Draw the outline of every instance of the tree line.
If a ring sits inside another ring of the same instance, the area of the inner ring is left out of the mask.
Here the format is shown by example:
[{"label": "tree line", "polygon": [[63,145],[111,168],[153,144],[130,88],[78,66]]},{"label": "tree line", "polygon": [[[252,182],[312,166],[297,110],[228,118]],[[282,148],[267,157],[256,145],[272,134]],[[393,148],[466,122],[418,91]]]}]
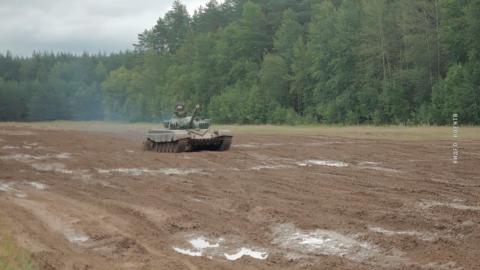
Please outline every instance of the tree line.
[{"label": "tree line", "polygon": [[479,0],[226,0],[222,4],[212,0],[190,15],[182,3],[175,0],[171,9],[152,27],[140,33],[133,50],[106,55],[35,53],[30,57],[17,57],[7,53],[0,56],[0,120],[48,120],[59,119],[96,120],[159,121],[167,117],[176,102],[183,101],[188,106],[201,103],[205,115],[220,123],[271,123],[278,124],[325,123],[360,124],[446,124],[451,122],[452,114],[457,113],[462,124],[480,124],[480,4]]}]

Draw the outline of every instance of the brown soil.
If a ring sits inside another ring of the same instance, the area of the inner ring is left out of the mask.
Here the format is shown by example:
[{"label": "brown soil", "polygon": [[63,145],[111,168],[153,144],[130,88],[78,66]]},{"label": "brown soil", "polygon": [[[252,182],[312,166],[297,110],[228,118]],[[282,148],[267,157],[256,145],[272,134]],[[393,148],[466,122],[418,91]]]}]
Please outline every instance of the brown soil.
[{"label": "brown soil", "polygon": [[[162,153],[142,151],[142,133],[109,133],[36,129],[3,126],[0,135],[0,216],[19,244],[30,251],[41,269],[480,269],[480,141],[461,141],[459,163],[453,165],[451,141],[411,141],[355,139],[300,135],[236,135],[230,152]],[[201,236],[208,239],[224,239],[220,247],[196,258],[176,252],[173,247],[192,249],[187,240]],[[306,234],[323,233],[341,235],[342,244],[335,249],[326,247],[330,240],[310,246],[305,242],[290,243],[295,236],[295,229]],[[257,249],[269,254],[265,260],[245,256],[235,261],[228,261],[223,253],[233,254],[242,247]]]}]

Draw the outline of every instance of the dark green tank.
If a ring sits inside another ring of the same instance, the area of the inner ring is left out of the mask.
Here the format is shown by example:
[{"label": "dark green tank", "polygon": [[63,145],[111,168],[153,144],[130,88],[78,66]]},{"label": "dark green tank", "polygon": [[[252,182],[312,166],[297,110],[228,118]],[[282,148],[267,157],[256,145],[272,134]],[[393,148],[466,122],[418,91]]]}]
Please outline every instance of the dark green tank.
[{"label": "dark green tank", "polygon": [[219,130],[211,129],[209,119],[201,119],[198,115],[200,107],[198,104],[191,116],[187,115],[184,104],[177,104],[175,112],[173,117],[164,123],[164,128],[152,129],[147,132],[146,140],[144,143],[146,150],[153,150],[159,152],[172,152],[176,153],[180,152],[191,151],[209,150],[214,151],[225,151],[229,149],[232,141],[232,133],[228,130]]}]

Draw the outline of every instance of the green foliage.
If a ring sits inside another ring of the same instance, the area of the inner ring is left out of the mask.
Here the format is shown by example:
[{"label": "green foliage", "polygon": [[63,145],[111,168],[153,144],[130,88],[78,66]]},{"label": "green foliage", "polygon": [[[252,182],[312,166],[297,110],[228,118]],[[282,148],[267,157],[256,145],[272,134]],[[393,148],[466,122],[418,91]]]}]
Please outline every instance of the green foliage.
[{"label": "green foliage", "polygon": [[148,99],[148,94],[145,90],[144,83],[145,81],[141,73],[135,71],[131,71],[123,67],[111,72],[106,80],[102,84],[103,93],[105,97],[104,101],[107,109],[105,113],[107,118],[112,120],[125,119],[129,121],[141,121],[148,117],[149,104]]},{"label": "green foliage", "polygon": [[285,124],[294,125],[299,124],[303,122],[300,116],[291,108],[286,108],[279,106],[277,106],[272,112],[268,122],[269,122],[273,124]]},{"label": "green foliage", "polygon": [[30,254],[16,244],[12,236],[1,232],[0,235],[0,269],[5,270],[32,270],[39,269],[32,259]]},{"label": "green foliage", "polygon": [[288,68],[286,62],[279,56],[271,54],[267,54],[264,58],[260,72],[259,85],[261,90],[265,92],[267,96],[271,98],[281,105],[286,106],[288,105],[289,91],[289,79]]},{"label": "green foliage", "polygon": [[141,51],[152,50],[158,52],[168,52],[173,53],[182,46],[184,41],[191,30],[190,20],[191,20],[185,5],[181,4],[179,0],[175,0],[172,6],[172,9],[165,14],[164,18],[159,18],[156,25],[150,30],[146,30],[138,35],[139,42],[133,46],[135,46],[136,50]]},{"label": "green foliage", "polygon": [[28,92],[24,83],[18,83],[15,81],[5,81],[0,76],[0,121],[11,120],[16,121],[25,119],[27,114],[26,101],[28,98]]},{"label": "green foliage", "polygon": [[455,65],[450,68],[447,77],[436,86],[432,94],[432,110],[431,108],[433,122],[446,125],[455,113],[459,115],[459,118],[462,123],[477,123],[480,119],[479,108],[480,110],[480,99],[478,95],[479,88],[474,86],[473,79],[468,69],[460,65]]},{"label": "green foliage", "polygon": [[28,106],[28,119],[36,121],[61,120],[71,119],[68,101],[65,93],[62,88],[55,85],[49,84],[44,85],[36,89],[29,101]]},{"label": "green foliage", "polygon": [[293,60],[290,66],[291,72],[291,82],[289,92],[291,105],[294,109],[297,112],[301,115],[305,115],[308,108],[312,108],[314,103],[312,96],[312,81],[311,74],[309,71],[311,64],[311,53],[306,46],[302,37],[300,37],[293,46]]},{"label": "green foliage", "polygon": [[275,34],[274,41],[274,47],[278,54],[282,56],[288,63],[291,63],[294,58],[293,52],[293,48],[298,39],[302,36],[303,32],[302,26],[296,21],[296,15],[291,9],[287,9],[283,14],[283,18],[278,30]]},{"label": "green foliage", "polygon": [[370,124],[408,124],[412,123],[449,124],[453,113],[458,113],[461,123],[480,124],[480,0],[420,0],[416,1],[382,0],[227,0],[222,3],[211,0],[191,16],[180,1],[175,1],[170,11],[158,19],[155,25],[139,34],[134,52],[124,52],[108,55],[79,55],[36,53],[26,58],[15,57],[8,53],[0,57],[0,120],[105,119],[136,121],[159,121],[169,114],[176,102],[184,102],[190,107],[199,102],[204,109],[203,113],[220,123],[264,123],[287,124],[311,123]]}]

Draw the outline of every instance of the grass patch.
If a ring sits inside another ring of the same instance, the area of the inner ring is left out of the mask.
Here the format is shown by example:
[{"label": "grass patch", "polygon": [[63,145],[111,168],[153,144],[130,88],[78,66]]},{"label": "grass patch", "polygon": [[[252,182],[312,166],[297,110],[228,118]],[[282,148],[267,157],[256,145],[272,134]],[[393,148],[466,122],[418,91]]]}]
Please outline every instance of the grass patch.
[{"label": "grass patch", "polygon": [[31,255],[26,251],[17,245],[14,239],[8,234],[0,232],[0,269],[5,270],[34,270],[38,269],[35,264],[31,259]]},{"label": "grass patch", "polygon": [[[376,139],[397,140],[453,140],[453,132],[452,127],[448,126],[439,127],[437,126],[370,126],[366,125],[356,126],[324,125],[294,126],[254,125],[216,125],[215,128],[222,129],[230,129],[236,134],[281,135],[301,135],[322,136],[346,138]],[[8,122],[0,123],[0,126],[9,126],[26,127],[38,129],[71,130],[97,131],[114,132],[128,132],[145,133],[149,128],[162,126],[158,123],[132,123],[110,122],[94,121],[90,122],[86,121],[53,121],[49,122]],[[480,140],[480,127],[476,126],[460,126],[458,140]]]}]

